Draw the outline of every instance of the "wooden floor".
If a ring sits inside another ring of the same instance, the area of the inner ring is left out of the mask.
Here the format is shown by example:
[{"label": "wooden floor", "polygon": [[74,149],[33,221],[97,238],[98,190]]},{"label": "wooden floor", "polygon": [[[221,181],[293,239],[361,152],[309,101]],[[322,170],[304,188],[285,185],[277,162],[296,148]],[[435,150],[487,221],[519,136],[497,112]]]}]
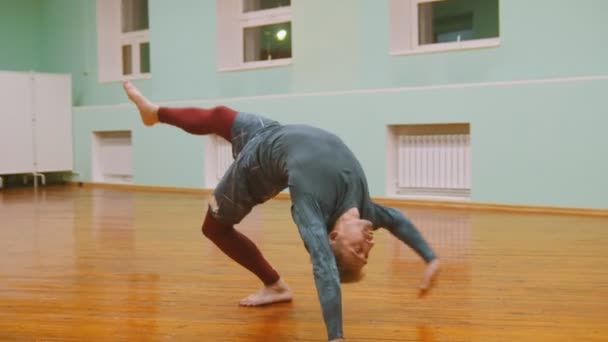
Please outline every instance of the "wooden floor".
[{"label": "wooden floor", "polygon": [[[206,201],[199,195],[56,187],[49,187],[37,193],[32,189],[0,190],[0,340],[157,341],[324,341],[325,333],[308,258],[289,213],[290,202],[277,200],[258,207],[239,227],[258,244],[294,290],[295,302],[260,308],[241,308],[236,301],[258,288],[258,280],[235,264],[201,236],[200,229]],[[608,218],[598,218],[403,208],[443,257],[444,268],[436,287],[427,299],[416,298],[416,286],[423,265],[412,252],[385,232],[379,233],[363,282],[343,286],[345,332],[349,341],[608,341]]]}]

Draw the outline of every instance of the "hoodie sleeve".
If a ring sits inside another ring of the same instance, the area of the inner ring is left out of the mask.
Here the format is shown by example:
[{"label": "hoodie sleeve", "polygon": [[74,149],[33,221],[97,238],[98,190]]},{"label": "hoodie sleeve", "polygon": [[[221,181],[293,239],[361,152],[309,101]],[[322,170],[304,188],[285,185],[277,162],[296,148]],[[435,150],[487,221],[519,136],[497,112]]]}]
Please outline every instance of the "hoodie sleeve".
[{"label": "hoodie sleeve", "polygon": [[291,209],[293,218],[297,226],[298,230],[311,259],[314,278],[325,324],[327,331],[329,340],[339,338],[343,338],[343,326],[342,317],[341,294],[339,275],[334,255],[329,244],[327,229],[321,210],[317,203],[308,196],[299,196],[294,199],[292,194],[293,205]]},{"label": "hoodie sleeve", "polygon": [[386,229],[392,234],[411,248],[423,259],[424,259],[427,263],[437,258],[434,252],[417,228],[414,225],[402,212],[394,208],[387,207],[374,203],[374,214],[375,218],[373,223],[375,227],[381,227]]}]

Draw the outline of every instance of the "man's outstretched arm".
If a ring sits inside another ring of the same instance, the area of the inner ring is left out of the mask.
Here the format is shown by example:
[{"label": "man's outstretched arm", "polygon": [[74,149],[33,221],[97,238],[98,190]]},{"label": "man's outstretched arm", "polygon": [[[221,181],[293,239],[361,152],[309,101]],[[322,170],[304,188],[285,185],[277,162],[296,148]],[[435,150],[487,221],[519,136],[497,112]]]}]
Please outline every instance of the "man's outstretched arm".
[{"label": "man's outstretched arm", "polygon": [[420,288],[424,293],[431,285],[432,281],[439,271],[439,262],[435,253],[419,231],[414,225],[401,211],[394,208],[386,207],[375,203],[375,215],[376,219],[375,225],[386,229],[392,234],[411,248],[427,263],[427,268],[424,273]]},{"label": "man's outstretched arm", "polygon": [[328,335],[329,341],[340,341],[343,337],[343,328],[340,284],[338,271],[335,259],[330,246],[327,231],[325,225],[311,206],[303,203],[294,203],[292,207],[292,214],[306,248],[310,255],[313,268],[314,278]]}]

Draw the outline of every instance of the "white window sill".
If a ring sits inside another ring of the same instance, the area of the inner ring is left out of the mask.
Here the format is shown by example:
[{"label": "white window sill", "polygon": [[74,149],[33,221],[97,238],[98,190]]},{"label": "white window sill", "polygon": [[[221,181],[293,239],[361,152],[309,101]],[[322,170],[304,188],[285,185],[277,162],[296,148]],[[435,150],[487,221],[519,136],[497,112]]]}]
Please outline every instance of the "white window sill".
[{"label": "white window sill", "polygon": [[267,68],[279,67],[288,65],[292,63],[292,58],[284,58],[282,59],[273,60],[267,61],[260,61],[250,62],[244,63],[238,66],[233,67],[229,67],[219,68],[219,72],[228,72],[235,71],[256,69]]},{"label": "white window sill", "polygon": [[491,38],[489,39],[484,39],[464,41],[458,42],[442,43],[423,45],[417,47],[410,50],[392,51],[389,53],[392,55],[409,55],[453,51],[474,49],[489,48],[500,46],[500,38]]}]

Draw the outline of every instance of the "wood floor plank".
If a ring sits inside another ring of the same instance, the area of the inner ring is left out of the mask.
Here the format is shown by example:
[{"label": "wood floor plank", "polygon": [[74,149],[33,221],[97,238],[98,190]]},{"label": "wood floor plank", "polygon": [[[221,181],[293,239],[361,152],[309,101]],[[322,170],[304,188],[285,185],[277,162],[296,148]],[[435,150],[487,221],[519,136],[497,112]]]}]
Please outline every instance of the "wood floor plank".
[{"label": "wood floor plank", "polygon": [[[0,195],[0,340],[91,341],[324,341],[325,333],[308,257],[291,218],[289,200],[274,200],[256,208],[237,228],[253,239],[294,290],[294,302],[259,308],[239,308],[238,300],[259,288],[258,280],[231,261],[201,235],[200,228],[207,204],[202,195],[51,186],[36,192],[32,189],[4,189]],[[426,298],[417,298],[416,286],[424,265],[409,249],[385,232],[378,233],[363,282],[343,285],[344,327],[348,341],[608,341],[608,218],[483,212],[402,207],[442,257],[444,267],[436,287]]]}]

